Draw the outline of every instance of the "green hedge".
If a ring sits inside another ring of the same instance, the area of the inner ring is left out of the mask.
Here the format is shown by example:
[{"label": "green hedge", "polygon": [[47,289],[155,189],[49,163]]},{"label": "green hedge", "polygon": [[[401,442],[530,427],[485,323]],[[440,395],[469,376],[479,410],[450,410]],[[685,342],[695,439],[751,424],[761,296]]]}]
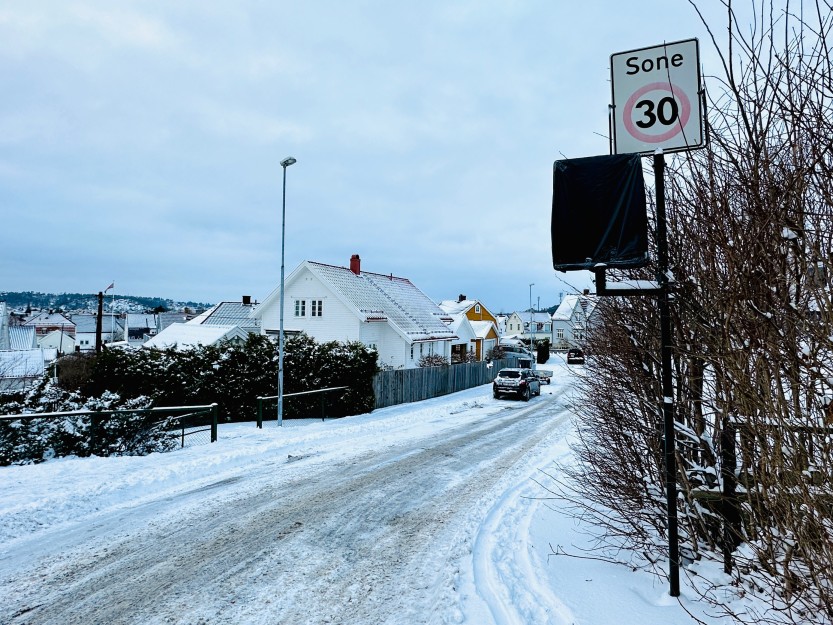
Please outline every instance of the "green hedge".
[{"label": "green hedge", "polygon": [[[75,355],[60,361],[58,369],[59,386],[83,397],[98,397],[109,391],[125,398],[150,397],[154,406],[201,405],[217,402],[221,419],[227,421],[247,421],[256,419],[257,397],[277,395],[278,356],[276,345],[265,336],[251,335],[244,345],[234,345],[229,343],[179,351],[172,349],[110,349],[96,355]],[[372,380],[377,370],[377,353],[360,343],[318,342],[303,334],[285,340],[284,374],[285,394],[347,385],[347,390],[327,394],[327,415],[337,417],[368,412],[374,407]],[[320,415],[320,398],[286,398],[283,415],[288,418]]]}]

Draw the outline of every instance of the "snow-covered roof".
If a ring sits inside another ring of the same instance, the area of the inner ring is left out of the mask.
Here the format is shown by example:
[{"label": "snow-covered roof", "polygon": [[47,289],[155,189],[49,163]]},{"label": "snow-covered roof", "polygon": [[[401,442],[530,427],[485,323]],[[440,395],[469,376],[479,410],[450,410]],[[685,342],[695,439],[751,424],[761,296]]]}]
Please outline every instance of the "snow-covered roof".
[{"label": "snow-covered roof", "polygon": [[[97,332],[97,315],[93,314],[77,314],[71,316],[71,320],[75,325],[75,329],[76,333],[93,333]],[[118,330],[122,330],[122,320],[117,316],[107,313],[102,314],[102,331],[109,333],[112,327]]]},{"label": "snow-covered roof", "polygon": [[466,344],[477,337],[476,336],[473,326],[473,322],[469,321],[466,315],[461,313],[451,315],[447,322],[448,327],[452,330],[459,340],[454,343],[462,343]]},{"label": "snow-covered roof", "polygon": [[128,328],[134,329],[139,328],[156,329],[156,315],[149,313],[127,313],[127,316],[126,320]]},{"label": "snow-covered roof", "polygon": [[240,327],[249,332],[259,334],[260,332],[260,320],[252,316],[253,310],[257,308],[257,304],[244,304],[238,301],[225,301],[217,304],[188,322],[189,324],[212,325],[235,325]]},{"label": "snow-covered roof", "polygon": [[444,300],[439,303],[439,307],[444,311],[450,314],[456,314],[465,313],[478,302],[475,300],[471,300],[465,299],[463,300]]},{"label": "snow-covered roof", "polygon": [[223,326],[219,325],[205,325],[182,323],[173,323],[144,343],[144,347],[163,349],[174,347],[181,349],[187,349],[192,347],[213,345],[223,340],[239,339],[244,340],[249,336],[246,331],[234,325]]},{"label": "snow-covered roof", "polygon": [[23,325],[30,326],[66,326],[68,329],[74,326],[74,323],[67,317],[61,313],[49,312],[41,312],[36,316],[24,322]]},{"label": "snow-covered roof", "polygon": [[538,312],[532,313],[528,311],[522,311],[513,313],[518,316],[524,323],[528,323],[531,319],[535,323],[548,323],[551,319],[549,313],[543,312]]},{"label": "snow-covered roof", "polygon": [[[305,267],[324,284],[346,305],[354,310],[362,320],[385,320],[409,342],[454,339],[456,334],[445,324],[450,316],[406,278],[363,271],[357,274],[348,268],[335,266],[305,260],[290,276],[289,281]],[[254,313],[256,317],[267,303],[279,295],[276,289]]]},{"label": "snow-covered roof", "polygon": [[552,316],[553,321],[568,321],[572,319],[575,310],[577,306],[581,306],[586,317],[590,317],[596,305],[596,296],[592,295],[587,295],[571,294],[564,297],[561,303]]},{"label": "snow-covered roof", "polygon": [[163,312],[158,314],[157,317],[158,328],[160,331],[165,329],[172,324],[177,323],[185,323],[195,317],[195,315],[179,311],[180,312]]},{"label": "snow-covered roof", "polygon": [[494,329],[494,324],[489,321],[470,321],[470,323],[475,332],[476,338],[485,339],[488,337],[488,333]]},{"label": "snow-covered roof", "polygon": [[23,350],[32,349],[37,347],[37,340],[34,326],[8,326],[9,345],[8,349],[15,350]]}]

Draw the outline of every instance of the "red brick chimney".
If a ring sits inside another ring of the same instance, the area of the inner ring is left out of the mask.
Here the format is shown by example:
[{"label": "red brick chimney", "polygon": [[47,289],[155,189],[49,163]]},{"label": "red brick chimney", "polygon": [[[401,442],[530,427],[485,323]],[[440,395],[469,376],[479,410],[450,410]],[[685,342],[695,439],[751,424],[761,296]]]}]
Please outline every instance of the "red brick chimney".
[{"label": "red brick chimney", "polygon": [[360,266],[361,262],[358,254],[353,254],[350,259],[350,269],[355,275],[360,275]]}]

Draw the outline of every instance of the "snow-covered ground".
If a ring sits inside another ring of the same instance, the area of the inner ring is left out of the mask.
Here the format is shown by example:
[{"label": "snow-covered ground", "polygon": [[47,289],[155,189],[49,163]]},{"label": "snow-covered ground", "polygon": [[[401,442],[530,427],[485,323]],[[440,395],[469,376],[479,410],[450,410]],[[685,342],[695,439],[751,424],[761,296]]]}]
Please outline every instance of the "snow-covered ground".
[{"label": "snow-covered ground", "polygon": [[338,420],[267,422],[261,431],[251,423],[220,425],[219,442],[146,457],[57,459],[39,465],[0,468],[0,622],[16,625],[42,623],[249,623],[255,625],[281,623],[463,623],[475,625],[673,625],[693,622],[689,612],[708,623],[723,622],[695,598],[684,575],[681,600],[669,597],[666,584],[647,573],[593,559],[551,554],[557,546],[577,555],[591,543],[581,522],[569,516],[543,487],[556,462],[569,463],[574,369],[555,356],[548,367],[556,371],[552,383],[528,403],[492,399],[490,386]]}]

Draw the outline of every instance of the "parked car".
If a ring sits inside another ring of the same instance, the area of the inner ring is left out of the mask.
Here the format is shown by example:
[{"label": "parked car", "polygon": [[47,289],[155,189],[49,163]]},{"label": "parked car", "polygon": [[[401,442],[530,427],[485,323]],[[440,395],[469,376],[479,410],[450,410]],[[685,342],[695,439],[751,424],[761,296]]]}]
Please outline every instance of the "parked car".
[{"label": "parked car", "polygon": [[578,348],[572,348],[567,351],[566,360],[567,364],[585,364],[585,358],[584,354],[582,350]]},{"label": "parked car", "polygon": [[542,384],[550,384],[553,372],[549,370],[537,369],[533,371],[537,377]]},{"label": "parked car", "polygon": [[533,355],[531,351],[524,346],[516,344],[506,344],[500,343],[499,348],[506,354],[513,354],[519,357],[532,359]]},{"label": "parked car", "polygon": [[500,370],[493,383],[493,394],[494,398],[498,399],[506,395],[516,396],[525,401],[529,400],[531,396],[539,396],[541,393],[541,385],[539,379],[531,369],[521,368],[505,368]]}]

